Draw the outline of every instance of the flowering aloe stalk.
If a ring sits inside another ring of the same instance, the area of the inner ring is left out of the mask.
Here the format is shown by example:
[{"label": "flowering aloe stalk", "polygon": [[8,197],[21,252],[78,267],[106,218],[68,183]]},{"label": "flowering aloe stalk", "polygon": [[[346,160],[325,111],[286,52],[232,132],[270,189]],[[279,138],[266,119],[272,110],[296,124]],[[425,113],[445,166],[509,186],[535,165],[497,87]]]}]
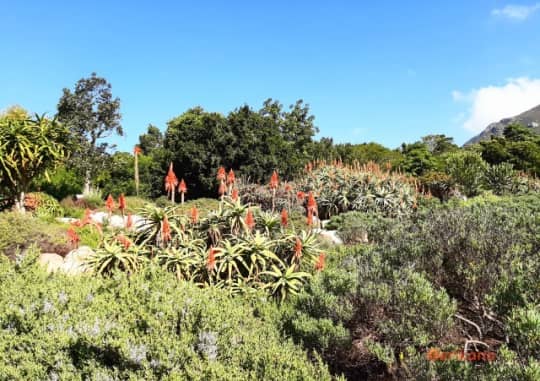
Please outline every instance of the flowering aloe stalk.
[{"label": "flowering aloe stalk", "polygon": [[69,227],[68,231],[67,229],[67,234],[69,242],[77,248],[78,248],[80,240],[80,238],[79,236],[73,228],[74,227]]},{"label": "flowering aloe stalk", "polygon": [[115,205],[114,200],[111,194],[109,194],[106,200],[106,207],[108,210],[109,214],[109,218],[111,217],[113,209],[114,209]]},{"label": "flowering aloe stalk", "polygon": [[271,177],[269,186],[272,191],[272,213],[274,212],[275,208],[275,199],[276,193],[279,183],[279,179],[277,171],[274,170]]},{"label": "flowering aloe stalk", "polygon": [[294,251],[294,257],[298,260],[301,258],[302,254],[303,246],[301,240],[297,237],[295,242]]},{"label": "flowering aloe stalk", "polygon": [[175,197],[176,187],[178,184],[178,180],[173,170],[173,164],[171,161],[168,172],[165,178],[165,191],[166,189],[168,195],[171,195],[171,200],[173,204],[175,201]]},{"label": "flowering aloe stalk", "polygon": [[198,210],[195,206],[191,208],[190,213],[191,220],[192,224],[197,224],[199,217],[199,212]]},{"label": "flowering aloe stalk", "polygon": [[211,246],[208,252],[208,256],[207,260],[206,267],[209,272],[212,272],[215,268],[216,264],[215,253],[215,249]]},{"label": "flowering aloe stalk", "polygon": [[171,230],[169,222],[167,216],[165,215],[162,221],[161,226],[161,237],[164,244],[165,244],[171,240]]},{"label": "flowering aloe stalk", "polygon": [[139,177],[138,157],[142,152],[141,148],[137,145],[135,145],[133,150],[134,156],[134,173],[135,181],[136,195],[139,196],[139,182],[140,184]]},{"label": "flowering aloe stalk", "polygon": [[325,254],[323,253],[321,253],[318,258],[316,263],[315,264],[315,270],[317,271],[321,271],[324,269],[325,265]]},{"label": "flowering aloe stalk", "polygon": [[180,191],[181,199],[181,204],[184,204],[184,196],[186,192],[187,194],[187,187],[185,182],[183,178],[182,178],[180,182],[178,188],[179,193]]},{"label": "flowering aloe stalk", "polygon": [[121,212],[123,218],[124,216],[124,212],[126,208],[126,200],[124,194],[122,194],[124,193],[120,194],[118,202],[119,204],[119,208]]},{"label": "flowering aloe stalk", "polygon": [[281,212],[281,224],[283,227],[287,227],[288,225],[288,213],[286,209],[284,207]]},{"label": "flowering aloe stalk", "polygon": [[234,172],[232,168],[231,168],[227,176],[227,184],[229,187],[228,193],[230,194],[233,186],[235,184],[236,180]]},{"label": "flowering aloe stalk", "polygon": [[245,220],[245,223],[250,232],[251,231],[252,231],[255,225],[255,222],[253,214],[249,208],[248,208]]},{"label": "flowering aloe stalk", "polygon": [[231,199],[236,202],[239,198],[239,192],[237,188],[234,188],[232,191]]},{"label": "flowering aloe stalk", "polygon": [[133,218],[131,213],[128,213],[128,214],[126,222],[126,229],[128,229],[128,230],[132,228],[133,224]]}]

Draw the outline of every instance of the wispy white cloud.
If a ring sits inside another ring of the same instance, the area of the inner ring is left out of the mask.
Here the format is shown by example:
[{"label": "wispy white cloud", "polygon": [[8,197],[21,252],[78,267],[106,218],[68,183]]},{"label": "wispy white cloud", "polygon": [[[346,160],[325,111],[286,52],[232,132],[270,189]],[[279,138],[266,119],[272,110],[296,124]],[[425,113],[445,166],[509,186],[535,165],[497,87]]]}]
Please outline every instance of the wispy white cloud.
[{"label": "wispy white cloud", "polygon": [[469,109],[461,124],[464,129],[477,133],[480,132],[492,122],[496,122],[504,118],[515,116],[540,104],[540,79],[533,79],[525,77],[509,79],[503,86],[489,86],[467,92],[453,91],[452,94],[454,101],[465,103],[469,105]]},{"label": "wispy white cloud", "polygon": [[501,17],[516,21],[522,21],[526,19],[540,9],[540,3],[536,3],[531,5],[521,5],[509,4],[502,8],[494,9],[491,12],[492,16]]}]

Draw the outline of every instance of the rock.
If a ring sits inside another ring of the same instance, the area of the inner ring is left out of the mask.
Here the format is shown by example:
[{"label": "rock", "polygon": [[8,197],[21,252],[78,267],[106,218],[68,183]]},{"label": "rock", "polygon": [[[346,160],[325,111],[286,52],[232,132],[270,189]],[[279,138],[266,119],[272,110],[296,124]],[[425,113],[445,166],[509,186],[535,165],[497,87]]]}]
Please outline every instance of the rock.
[{"label": "rock", "polygon": [[123,217],[119,215],[112,215],[109,221],[109,227],[116,228],[121,228],[125,227],[127,217]]},{"label": "rock", "polygon": [[59,217],[55,219],[60,222],[69,224],[73,222],[78,221],[78,219],[77,218],[65,217]]},{"label": "rock", "polygon": [[312,230],[317,233],[321,236],[329,241],[333,244],[337,245],[341,245],[343,244],[343,240],[338,236],[337,231],[333,230],[315,229]]},{"label": "rock", "polygon": [[64,264],[64,258],[56,253],[42,253],[38,259],[38,263],[43,266],[46,266],[47,272],[52,273],[61,270]]},{"label": "rock", "polygon": [[94,254],[94,251],[90,247],[86,246],[82,246],[79,248],[71,251],[65,258],[62,268],[63,271],[71,275],[75,275],[83,273],[87,271],[87,267],[85,263],[88,258]]},{"label": "rock", "polygon": [[96,223],[103,224],[108,218],[108,213],[104,212],[95,212],[90,215],[91,220]]}]

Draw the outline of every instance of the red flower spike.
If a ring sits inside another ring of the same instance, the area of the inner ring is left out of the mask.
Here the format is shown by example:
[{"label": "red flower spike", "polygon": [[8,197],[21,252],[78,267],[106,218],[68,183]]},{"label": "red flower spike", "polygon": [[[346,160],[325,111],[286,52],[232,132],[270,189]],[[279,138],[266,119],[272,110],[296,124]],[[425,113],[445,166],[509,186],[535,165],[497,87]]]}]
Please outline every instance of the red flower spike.
[{"label": "red flower spike", "polygon": [[297,236],[294,248],[294,254],[295,258],[299,259],[302,255],[302,252],[303,246],[301,241]]},{"label": "red flower spike", "polygon": [[279,179],[277,171],[274,170],[270,180],[270,189],[277,189],[279,184]]},{"label": "red flower spike", "polygon": [[178,187],[178,191],[185,194],[187,191],[187,187],[185,182],[184,179],[181,179],[181,180]]},{"label": "red flower spike", "polygon": [[311,209],[308,209],[307,218],[306,222],[308,227],[311,227],[313,224],[313,213]]},{"label": "red flower spike", "polygon": [[237,188],[233,189],[231,197],[233,201],[237,201],[239,198],[239,192]]},{"label": "red flower spike", "polygon": [[235,183],[235,175],[233,170],[231,168],[227,176],[227,184],[230,185]]},{"label": "red flower spike", "polygon": [[191,222],[194,224],[195,224],[198,222],[199,216],[199,212],[197,208],[196,207],[192,207],[190,211]]},{"label": "red flower spike", "polygon": [[222,165],[220,168],[219,166],[218,172],[216,177],[218,181],[224,181],[226,178],[226,172],[224,167]]},{"label": "red flower spike", "polygon": [[169,224],[167,216],[165,215],[162,221],[161,228],[161,234],[163,242],[165,242],[165,243],[171,240],[171,231],[170,224]]},{"label": "red flower spike", "polygon": [[281,214],[281,225],[285,227],[288,226],[288,213],[286,209],[282,209]]},{"label": "red flower spike", "polygon": [[172,192],[178,184],[178,180],[173,170],[173,164],[171,161],[168,172],[165,178],[165,190],[168,192]]},{"label": "red flower spike", "polygon": [[255,222],[254,217],[250,209],[248,209],[245,220],[245,222],[250,231],[251,230],[255,227]]},{"label": "red flower spike", "polygon": [[226,187],[225,183],[221,182],[219,186],[218,192],[220,196],[223,196],[226,192]]},{"label": "red flower spike", "polygon": [[209,272],[213,271],[215,268],[216,263],[215,254],[215,249],[212,247],[211,246],[208,252],[208,256],[207,260],[206,267]]},{"label": "red flower spike", "polygon": [[120,234],[116,236],[116,240],[122,244],[126,250],[130,247],[132,243],[125,235],[121,234]]},{"label": "red flower spike", "polygon": [[134,149],[133,151],[134,155],[138,155],[142,153],[142,149],[137,145],[136,146],[135,144]]},{"label": "red flower spike", "polygon": [[313,212],[316,212],[317,206],[317,204],[312,192],[309,192],[307,204],[307,208]]},{"label": "red flower spike", "polygon": [[109,194],[106,200],[106,206],[109,212],[110,213],[111,213],[115,206],[114,200],[111,194]]},{"label": "red flower spike", "polygon": [[293,192],[292,191],[292,186],[288,183],[286,183],[284,188],[287,193]]},{"label": "red flower spike", "polygon": [[122,212],[123,211],[126,209],[126,200],[124,194],[122,193],[119,197],[118,204],[119,202],[119,208]]},{"label": "red flower spike", "polygon": [[303,201],[305,198],[305,193],[302,191],[298,191],[297,194],[297,198],[301,201]]},{"label": "red flower spike", "polygon": [[69,242],[74,245],[78,246],[79,242],[80,242],[80,238],[79,236],[73,228],[74,227],[70,227],[67,231],[67,234]]},{"label": "red flower spike", "polygon": [[324,269],[325,265],[325,254],[323,253],[321,253],[318,258],[317,262],[315,264],[315,270],[317,271],[321,271]]},{"label": "red flower spike", "polygon": [[131,229],[133,225],[133,218],[131,213],[129,213],[126,220],[126,227],[127,229]]}]

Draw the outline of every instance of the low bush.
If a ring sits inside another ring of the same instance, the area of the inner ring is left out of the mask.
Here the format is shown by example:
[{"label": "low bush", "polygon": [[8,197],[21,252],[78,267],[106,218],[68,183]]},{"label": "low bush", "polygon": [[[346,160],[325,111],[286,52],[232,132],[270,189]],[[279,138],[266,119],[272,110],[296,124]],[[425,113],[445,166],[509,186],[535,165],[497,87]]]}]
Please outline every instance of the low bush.
[{"label": "low bush", "polygon": [[119,273],[114,278],[86,277],[69,278],[61,275],[49,276],[28,258],[20,266],[2,261],[0,267],[0,348],[3,354],[0,359],[0,373],[3,379],[138,379],[153,380],[170,379],[213,380],[305,380],[309,379],[330,380],[330,375],[320,360],[311,361],[302,349],[280,336],[275,319],[279,313],[261,294],[252,299],[233,298],[225,291],[211,288],[201,289],[188,283],[177,282],[172,275],[151,266],[141,274],[129,276]]},{"label": "low bush", "polygon": [[40,219],[29,213],[23,214],[16,212],[4,212],[0,214],[0,252],[13,259],[19,254],[27,249],[32,245],[36,245],[40,248],[42,252],[51,252],[63,255],[67,254],[73,247],[67,243],[65,230],[65,226]]}]

